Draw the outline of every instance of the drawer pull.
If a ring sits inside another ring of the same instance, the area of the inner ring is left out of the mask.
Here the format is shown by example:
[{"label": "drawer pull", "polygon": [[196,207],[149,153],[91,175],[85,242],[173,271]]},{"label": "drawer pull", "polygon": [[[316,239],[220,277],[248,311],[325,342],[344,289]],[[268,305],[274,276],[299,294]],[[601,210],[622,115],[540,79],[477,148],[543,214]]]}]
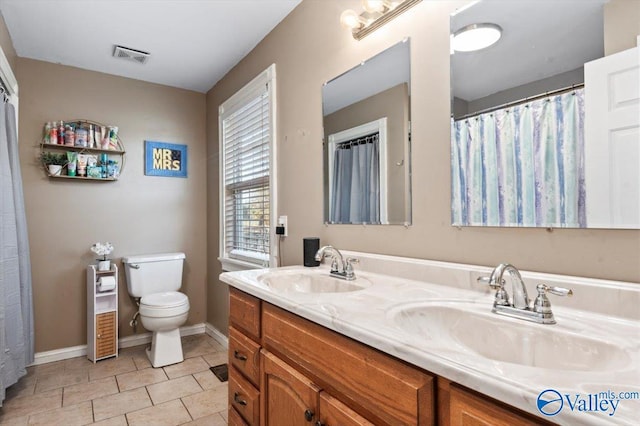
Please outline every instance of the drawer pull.
[{"label": "drawer pull", "polygon": [[96,338],[97,336],[97,339],[101,339],[102,337],[102,335],[101,334],[97,334]]},{"label": "drawer pull", "polygon": [[314,416],[314,412],[309,409],[308,409],[306,410],[305,410],[304,414],[306,421],[310,422],[312,421]]},{"label": "drawer pull", "polygon": [[235,350],[234,353],[234,358],[235,358],[241,361],[246,361],[248,357],[242,354],[237,350]]},{"label": "drawer pull", "polygon": [[234,395],[234,402],[240,405],[245,406],[247,405],[247,401],[240,398],[240,394],[237,392],[235,392]]},{"label": "drawer pull", "polygon": [[325,426],[324,422],[323,424],[319,419],[315,424],[315,426]]}]

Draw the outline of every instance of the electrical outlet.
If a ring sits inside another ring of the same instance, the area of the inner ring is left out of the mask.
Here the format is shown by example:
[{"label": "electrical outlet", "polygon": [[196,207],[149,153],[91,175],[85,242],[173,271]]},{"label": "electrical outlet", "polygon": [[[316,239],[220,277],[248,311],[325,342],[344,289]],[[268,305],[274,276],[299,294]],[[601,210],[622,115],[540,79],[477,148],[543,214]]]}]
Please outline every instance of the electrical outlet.
[{"label": "electrical outlet", "polygon": [[284,228],[284,232],[282,233],[280,233],[280,235],[285,237],[288,236],[288,218],[285,214],[284,216],[279,216],[278,221],[278,226]]}]

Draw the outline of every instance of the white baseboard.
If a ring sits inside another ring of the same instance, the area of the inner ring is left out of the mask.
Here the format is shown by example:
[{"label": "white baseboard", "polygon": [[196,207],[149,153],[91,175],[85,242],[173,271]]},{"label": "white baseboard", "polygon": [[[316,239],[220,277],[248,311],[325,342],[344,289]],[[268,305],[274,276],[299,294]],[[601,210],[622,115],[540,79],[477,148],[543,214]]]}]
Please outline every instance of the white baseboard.
[{"label": "white baseboard", "polygon": [[[87,355],[87,345],[80,345],[78,346],[70,347],[35,353],[34,357],[34,361],[30,366],[38,365]],[[200,324],[185,326],[180,328],[180,336],[186,336],[200,334],[204,334],[205,332],[217,341],[222,344],[217,338],[208,331],[209,327],[221,336],[226,337],[208,323],[200,323]],[[118,341],[119,348],[124,348],[151,343],[152,337],[152,332],[147,332],[121,338]]]},{"label": "white baseboard", "polygon": [[219,330],[209,323],[205,323],[205,333],[221,344],[224,348],[228,349],[229,344],[228,337]]},{"label": "white baseboard", "polygon": [[53,362],[70,358],[73,358],[87,355],[87,345],[81,345],[72,347],[64,348],[48,351],[43,352],[35,353],[34,358],[34,362],[30,366],[43,364]]}]

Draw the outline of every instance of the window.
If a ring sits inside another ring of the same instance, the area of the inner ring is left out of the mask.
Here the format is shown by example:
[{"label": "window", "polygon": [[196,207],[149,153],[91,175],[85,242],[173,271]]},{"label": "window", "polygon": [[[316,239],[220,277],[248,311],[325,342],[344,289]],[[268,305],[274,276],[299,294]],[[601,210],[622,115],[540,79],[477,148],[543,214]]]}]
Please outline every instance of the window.
[{"label": "window", "polygon": [[220,106],[219,111],[219,128],[221,145],[220,168],[221,239],[220,258],[224,270],[234,270],[270,266],[275,256],[274,246],[270,233],[275,227],[275,217],[274,204],[275,198],[274,157],[275,64],[271,66]]}]

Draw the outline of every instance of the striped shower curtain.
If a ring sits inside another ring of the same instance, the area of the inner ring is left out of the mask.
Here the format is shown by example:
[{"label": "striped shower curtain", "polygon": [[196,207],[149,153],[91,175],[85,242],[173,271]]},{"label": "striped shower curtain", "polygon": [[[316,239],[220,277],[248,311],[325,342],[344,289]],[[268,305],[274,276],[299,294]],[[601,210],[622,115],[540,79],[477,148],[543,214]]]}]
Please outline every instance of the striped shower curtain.
[{"label": "striped shower curtain", "polygon": [[494,111],[458,121],[452,121],[451,171],[452,175],[452,224],[458,226],[578,227],[586,227],[584,172],[584,89],[577,89],[565,93]]}]

